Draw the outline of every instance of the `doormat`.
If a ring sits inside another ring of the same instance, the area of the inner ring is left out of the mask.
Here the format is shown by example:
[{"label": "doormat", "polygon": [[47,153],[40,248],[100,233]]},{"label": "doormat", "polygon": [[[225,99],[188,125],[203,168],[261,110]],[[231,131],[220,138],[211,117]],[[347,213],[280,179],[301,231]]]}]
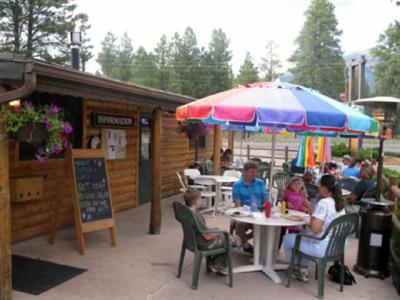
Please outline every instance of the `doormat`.
[{"label": "doormat", "polygon": [[12,255],[12,281],[13,289],[22,292],[28,293],[34,295],[38,295],[88,270],[69,266],[57,264],[52,262],[15,255]]}]

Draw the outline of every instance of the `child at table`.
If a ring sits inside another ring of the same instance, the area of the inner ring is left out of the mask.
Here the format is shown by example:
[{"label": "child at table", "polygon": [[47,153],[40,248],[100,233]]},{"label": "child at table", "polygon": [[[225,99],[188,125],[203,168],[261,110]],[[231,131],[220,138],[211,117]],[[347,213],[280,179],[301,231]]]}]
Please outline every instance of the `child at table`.
[{"label": "child at table", "polygon": [[[206,224],[204,219],[198,212],[201,206],[201,193],[197,190],[192,188],[188,188],[183,195],[184,201],[186,205],[192,212],[194,217],[199,225],[201,230],[206,230],[210,229]],[[207,233],[196,233],[196,239],[198,246],[202,249],[212,249],[221,248],[225,242],[223,234]],[[227,258],[226,253],[223,253],[212,256],[211,260],[210,265],[211,270],[219,275],[226,276],[227,274],[226,270],[227,266]],[[239,247],[241,245],[241,241],[239,237],[235,235],[230,235],[229,237],[230,243],[233,248]]]},{"label": "child at table", "polygon": [[[307,197],[307,194],[304,182],[300,177],[296,176],[289,181],[286,188],[283,193],[283,201],[286,201],[286,208],[297,211],[308,212],[310,209],[310,202]],[[294,232],[299,230],[299,228],[293,226],[289,228],[289,232]]]}]

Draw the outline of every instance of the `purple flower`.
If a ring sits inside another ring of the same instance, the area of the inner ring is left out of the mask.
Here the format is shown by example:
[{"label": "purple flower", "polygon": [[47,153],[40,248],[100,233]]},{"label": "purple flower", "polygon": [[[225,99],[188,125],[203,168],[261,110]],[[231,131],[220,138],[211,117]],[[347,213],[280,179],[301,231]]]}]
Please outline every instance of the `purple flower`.
[{"label": "purple flower", "polygon": [[49,159],[48,157],[48,153],[42,149],[38,148],[37,150],[36,148],[35,155],[36,159],[40,162],[45,162]]},{"label": "purple flower", "polygon": [[71,125],[67,122],[65,122],[64,125],[64,131],[67,135],[68,134],[72,133],[73,129]]},{"label": "purple flower", "polygon": [[61,152],[62,149],[61,148],[59,145],[53,145],[52,148],[51,152],[57,155]]},{"label": "purple flower", "polygon": [[64,148],[67,148],[69,144],[68,139],[65,137],[63,137],[63,142]]},{"label": "purple flower", "polygon": [[55,114],[60,112],[61,111],[60,107],[59,107],[56,105],[52,103],[49,108],[49,112]]},{"label": "purple flower", "polygon": [[27,104],[28,108],[33,109],[34,107],[33,103],[31,102],[33,101],[28,101]]},{"label": "purple flower", "polygon": [[42,121],[45,125],[47,129],[49,129],[53,127],[53,126],[49,120],[47,116],[45,116]]}]

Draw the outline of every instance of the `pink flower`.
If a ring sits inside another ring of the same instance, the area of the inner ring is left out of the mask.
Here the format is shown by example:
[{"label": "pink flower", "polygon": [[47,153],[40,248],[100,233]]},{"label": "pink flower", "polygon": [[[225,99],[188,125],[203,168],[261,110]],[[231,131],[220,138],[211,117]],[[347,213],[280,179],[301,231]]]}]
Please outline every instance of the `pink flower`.
[{"label": "pink flower", "polygon": [[68,134],[72,133],[73,129],[71,125],[67,122],[65,122],[64,125],[64,131],[67,135]]},{"label": "pink flower", "polygon": [[67,148],[69,144],[68,139],[65,137],[63,137],[63,142],[64,148]]},{"label": "pink flower", "polygon": [[34,107],[33,103],[31,102],[33,101],[28,101],[27,104],[28,108],[33,109]]},{"label": "pink flower", "polygon": [[62,150],[60,146],[58,145],[53,145],[52,147],[52,151],[51,149],[52,153],[53,153],[57,155],[60,154],[61,150]]},{"label": "pink flower", "polygon": [[45,125],[47,129],[49,129],[53,127],[53,126],[49,120],[48,117],[45,116],[42,121]]},{"label": "pink flower", "polygon": [[52,103],[49,108],[49,112],[55,114],[60,112],[61,111],[60,107],[59,107],[56,105]]},{"label": "pink flower", "polygon": [[49,153],[47,153],[42,149],[38,148],[35,152],[35,156],[38,161],[41,162],[45,162],[49,159],[48,154]]}]

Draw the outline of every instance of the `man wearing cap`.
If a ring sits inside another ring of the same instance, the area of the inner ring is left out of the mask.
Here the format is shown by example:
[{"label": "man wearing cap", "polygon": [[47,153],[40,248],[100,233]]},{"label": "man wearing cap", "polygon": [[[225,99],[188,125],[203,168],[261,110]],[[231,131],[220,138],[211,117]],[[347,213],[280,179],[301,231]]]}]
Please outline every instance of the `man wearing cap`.
[{"label": "man wearing cap", "polygon": [[351,193],[346,199],[347,199],[350,205],[346,206],[346,210],[348,213],[351,212],[357,212],[359,209],[359,205],[351,205],[352,202],[355,202],[360,201],[364,194],[369,190],[375,188],[375,183],[372,179],[372,178],[374,174],[374,170],[371,165],[365,164],[364,163],[361,167],[360,172],[360,177],[361,179],[354,188]]}]

